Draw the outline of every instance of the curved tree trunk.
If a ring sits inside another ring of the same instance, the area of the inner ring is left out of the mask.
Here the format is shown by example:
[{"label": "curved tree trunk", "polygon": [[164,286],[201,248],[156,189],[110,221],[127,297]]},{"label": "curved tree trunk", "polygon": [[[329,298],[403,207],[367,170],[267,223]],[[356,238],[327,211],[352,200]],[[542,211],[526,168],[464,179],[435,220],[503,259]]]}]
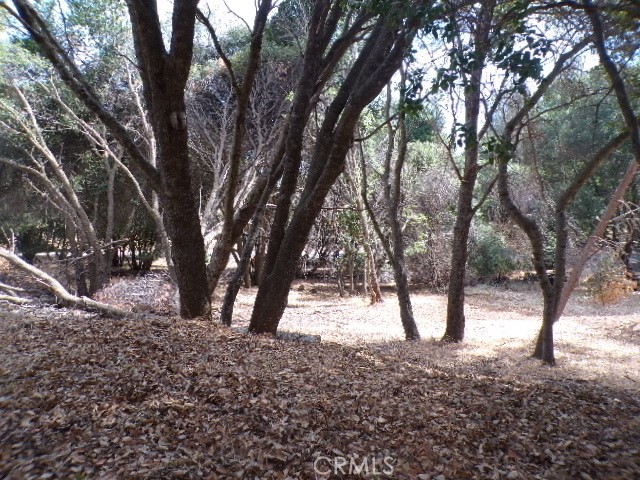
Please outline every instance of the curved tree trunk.
[{"label": "curved tree trunk", "polygon": [[[377,96],[400,66],[406,50],[410,45],[420,20],[415,18],[396,31],[392,20],[381,15],[376,21],[360,52],[328,108],[317,138],[304,190],[288,225],[286,219],[291,197],[281,199],[280,205],[284,206],[273,222],[266,268],[266,277],[257,294],[249,328],[250,332],[275,334],[286,305],[288,294],[310,231],[320,211],[329,190],[345,167],[346,156],[351,146],[356,125],[362,110]],[[283,194],[292,195],[295,184],[286,183],[297,179],[297,167],[282,178],[286,188]],[[300,157],[302,144],[295,140],[288,146],[286,155]],[[314,39],[309,39],[308,48],[315,48]],[[305,59],[314,62],[307,54]]]},{"label": "curved tree trunk", "polygon": [[83,296],[77,296],[70,293],[55,279],[43,271],[29,264],[10,251],[0,247],[0,258],[3,258],[16,267],[39,280],[52,294],[56,296],[61,304],[68,307],[75,308],[92,309],[111,316],[122,317],[129,316],[130,313],[104,303],[98,302]]}]

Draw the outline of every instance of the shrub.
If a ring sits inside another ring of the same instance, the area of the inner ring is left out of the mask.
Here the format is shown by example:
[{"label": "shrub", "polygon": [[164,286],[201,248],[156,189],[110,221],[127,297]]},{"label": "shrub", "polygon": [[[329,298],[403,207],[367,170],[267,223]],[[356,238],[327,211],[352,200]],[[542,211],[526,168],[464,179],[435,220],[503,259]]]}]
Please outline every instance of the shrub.
[{"label": "shrub", "polygon": [[518,269],[520,265],[517,259],[517,255],[507,244],[506,237],[490,224],[482,223],[476,223],[473,228],[468,265],[474,275],[483,278],[502,278],[514,270]]},{"label": "shrub", "polygon": [[634,291],[636,284],[635,282],[626,278],[625,273],[625,268],[617,252],[612,249],[608,249],[597,257],[592,268],[592,273],[586,284],[587,290],[595,301],[603,305],[607,305],[617,303],[625,298]]}]

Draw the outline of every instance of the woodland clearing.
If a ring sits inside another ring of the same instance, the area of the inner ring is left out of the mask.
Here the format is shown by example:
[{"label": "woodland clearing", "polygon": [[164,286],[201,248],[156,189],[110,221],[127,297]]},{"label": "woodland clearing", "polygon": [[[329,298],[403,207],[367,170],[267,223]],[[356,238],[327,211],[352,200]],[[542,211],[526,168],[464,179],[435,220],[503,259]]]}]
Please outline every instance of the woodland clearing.
[{"label": "woodland clearing", "polygon": [[[540,299],[535,287],[516,289],[480,286],[468,288],[467,339],[462,344],[444,345],[435,340],[442,334],[446,297],[420,290],[412,298],[423,341],[404,343],[394,295],[387,291],[384,304],[369,307],[362,297],[339,297],[333,286],[303,282],[294,286],[280,330],[301,335],[276,339],[243,334],[255,289],[242,290],[236,305],[235,326],[230,329],[206,320],[183,320],[176,316],[142,313],[133,319],[109,319],[86,313],[41,305],[3,306],[0,312],[0,478],[169,478],[272,479],[363,478],[434,479],[628,479],[640,477],[640,319],[640,295],[634,294],[616,305],[601,307],[580,293],[557,325],[558,366],[549,368],[528,357],[540,319]],[[111,294],[150,280],[126,279],[113,285]],[[151,308],[162,295],[152,291],[137,299]]]}]

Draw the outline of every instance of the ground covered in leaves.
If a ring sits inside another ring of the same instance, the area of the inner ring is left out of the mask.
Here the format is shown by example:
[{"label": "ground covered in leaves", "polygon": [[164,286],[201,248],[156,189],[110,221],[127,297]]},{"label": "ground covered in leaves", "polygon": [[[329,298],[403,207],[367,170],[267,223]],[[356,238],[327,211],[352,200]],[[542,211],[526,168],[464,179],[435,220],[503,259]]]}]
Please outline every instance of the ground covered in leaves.
[{"label": "ground covered in leaves", "polygon": [[[640,402],[634,389],[614,389],[589,380],[548,379],[519,382],[443,366],[414,362],[372,346],[350,346],[252,337],[205,321],[189,321],[165,317],[113,320],[73,312],[42,309],[31,314],[0,312],[0,478],[218,478],[263,479],[366,478],[370,476],[406,479],[538,478],[629,479],[640,476]],[[420,346],[425,354],[433,346],[426,342],[410,347],[410,358]]]},{"label": "ground covered in leaves", "polygon": [[[283,325],[323,336],[322,343],[253,337],[203,320],[188,321],[149,313],[135,319],[114,320],[50,307],[0,307],[0,478],[118,478],[305,479],[328,478],[464,479],[640,479],[640,406],[637,369],[625,355],[638,350],[637,315],[612,321],[606,312],[599,318],[588,307],[573,306],[574,323],[599,329],[593,339],[594,374],[586,374],[590,351],[582,340],[572,343],[581,331],[568,320],[559,342],[559,366],[551,370],[525,358],[537,313],[528,311],[523,299],[535,302],[535,293],[494,292],[493,301],[479,290],[470,291],[470,340],[465,344],[446,347],[429,338],[429,328],[422,315],[421,328],[427,340],[411,344],[401,343],[385,324],[395,323],[393,298],[390,294],[382,307],[366,307],[362,300],[329,298],[308,287],[294,291]],[[440,315],[442,295],[416,295],[416,314]],[[489,333],[489,322],[512,321],[521,328]],[[238,324],[242,326],[251,292],[244,292],[238,306]],[[360,322],[365,333],[338,344]],[[608,368],[603,367],[606,348],[613,348]],[[584,357],[575,365],[568,361],[569,356]],[[368,312],[371,331],[361,322]],[[597,338],[609,347],[596,350]],[[515,295],[516,303],[499,305]],[[374,332],[382,328],[390,338]],[[442,328],[442,315],[434,332]]]}]

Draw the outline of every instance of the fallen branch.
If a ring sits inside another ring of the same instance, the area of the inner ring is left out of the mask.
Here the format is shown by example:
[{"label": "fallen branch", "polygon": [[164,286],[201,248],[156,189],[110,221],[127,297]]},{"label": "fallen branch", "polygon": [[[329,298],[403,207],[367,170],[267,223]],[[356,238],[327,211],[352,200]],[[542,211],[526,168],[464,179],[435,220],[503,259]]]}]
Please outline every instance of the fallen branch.
[{"label": "fallen branch", "polygon": [[4,248],[0,248],[0,257],[8,261],[9,263],[34,277],[43,283],[44,287],[57,297],[62,305],[68,307],[95,310],[108,315],[119,317],[130,316],[130,313],[107,304],[96,301],[86,297],[79,297],[74,295],[69,292],[54,278],[45,272],[34,266],[27,263],[15,254]]},{"label": "fallen branch", "polygon": [[9,295],[0,295],[0,301],[5,301],[16,304],[25,304],[29,302],[29,299],[26,298]]},{"label": "fallen branch", "polygon": [[0,290],[6,291],[9,292],[16,292],[23,293],[28,291],[22,288],[9,285],[6,284],[2,282],[0,282]]}]

